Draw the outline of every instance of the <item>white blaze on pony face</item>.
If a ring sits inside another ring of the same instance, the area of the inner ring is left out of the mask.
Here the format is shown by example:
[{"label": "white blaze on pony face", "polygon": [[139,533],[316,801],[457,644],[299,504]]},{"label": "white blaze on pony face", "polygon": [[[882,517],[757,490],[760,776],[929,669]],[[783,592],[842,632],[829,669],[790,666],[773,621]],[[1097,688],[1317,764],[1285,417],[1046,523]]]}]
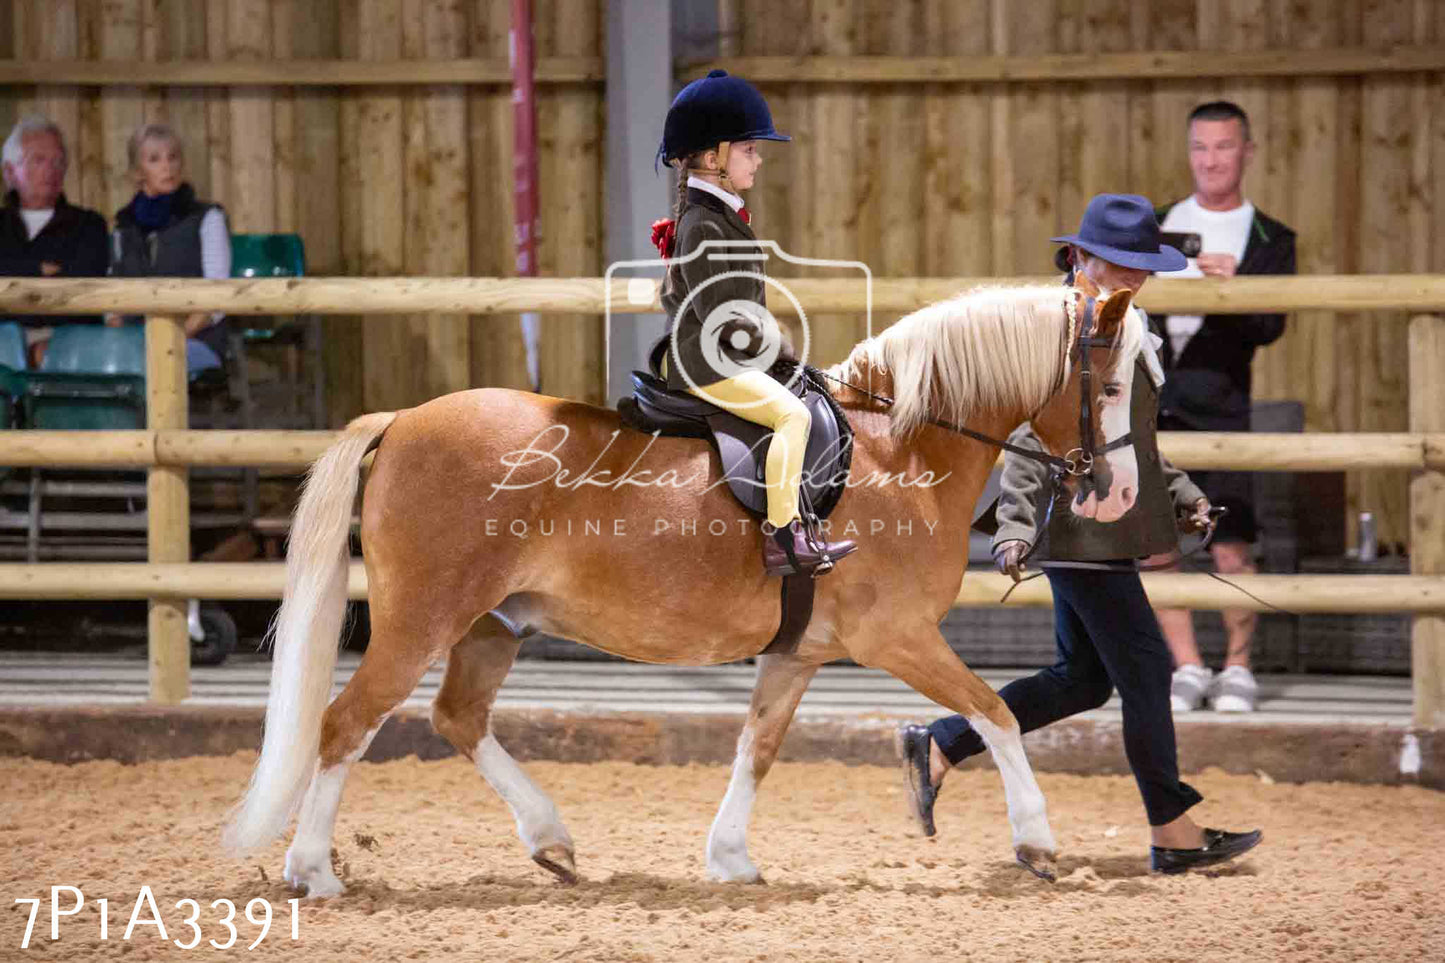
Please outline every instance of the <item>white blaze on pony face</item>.
[{"label": "white blaze on pony face", "polygon": [[[1097,396],[1089,402],[1094,404],[1099,429],[1095,448],[1102,448],[1115,439],[1123,437],[1130,432],[1131,401],[1138,353],[1143,350],[1144,324],[1136,309],[1130,306],[1128,323],[1135,328],[1121,340],[1120,351],[1111,358],[1112,370],[1100,371],[1096,378],[1099,382]],[[1134,446],[1130,444],[1099,456],[1107,470],[1096,472],[1096,478],[1109,486],[1101,500],[1095,492],[1089,492],[1082,502],[1076,498],[1070,500],[1071,511],[1077,516],[1103,523],[1117,521],[1135,505],[1139,489],[1139,470]]]}]

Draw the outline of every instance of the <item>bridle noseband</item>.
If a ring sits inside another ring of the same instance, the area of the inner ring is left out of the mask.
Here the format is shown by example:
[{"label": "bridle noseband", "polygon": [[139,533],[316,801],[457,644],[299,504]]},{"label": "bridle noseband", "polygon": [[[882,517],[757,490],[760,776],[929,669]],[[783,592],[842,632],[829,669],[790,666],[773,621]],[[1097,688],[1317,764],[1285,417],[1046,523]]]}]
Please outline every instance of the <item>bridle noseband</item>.
[{"label": "bridle noseband", "polygon": [[[1091,384],[1093,375],[1089,349],[1113,347],[1112,341],[1094,335],[1096,298],[1084,294],[1084,316],[1075,345],[1078,353],[1081,387],[1081,401],[1079,421],[1081,447],[1070,450],[1063,459],[1066,463],[1073,461],[1082,470],[1068,470],[1069,474],[1079,479],[1080,486],[1089,491],[1095,490],[1093,467],[1097,457],[1133,445],[1132,431],[1106,443],[1096,450],[1094,440]],[[1065,304],[1072,327],[1076,309],[1072,290]]]}]

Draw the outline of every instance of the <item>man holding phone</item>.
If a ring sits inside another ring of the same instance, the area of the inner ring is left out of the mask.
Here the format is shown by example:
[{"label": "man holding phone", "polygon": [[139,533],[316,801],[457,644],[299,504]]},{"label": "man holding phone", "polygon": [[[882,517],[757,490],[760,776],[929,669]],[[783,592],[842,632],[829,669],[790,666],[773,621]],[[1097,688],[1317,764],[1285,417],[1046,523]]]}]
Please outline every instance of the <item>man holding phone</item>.
[{"label": "man holding phone", "polygon": [[[1218,100],[1197,106],[1188,117],[1187,140],[1194,191],[1190,197],[1157,211],[1165,242],[1178,248],[1190,258],[1186,268],[1159,277],[1221,277],[1296,273],[1295,234],[1290,228],[1258,211],[1244,196],[1242,182],[1255,148],[1247,115],[1237,104]],[[1168,375],[1160,396],[1159,430],[1248,431],[1250,427],[1251,365],[1255,350],[1280,338],[1285,326],[1284,314],[1222,314],[1205,316],[1170,315],[1163,318],[1161,359]],[[1191,711],[1209,699],[1216,711],[1237,712],[1254,710],[1257,688],[1250,666],[1250,652],[1258,616],[1239,609],[1223,613],[1229,644],[1223,670],[1217,677],[1202,664],[1189,611],[1160,609],[1157,614],[1176,664],[1171,695],[1174,711]],[[1228,508],[1210,548],[1220,573],[1254,572],[1253,545],[1258,539],[1248,474],[1210,470],[1190,474],[1214,504]]]}]

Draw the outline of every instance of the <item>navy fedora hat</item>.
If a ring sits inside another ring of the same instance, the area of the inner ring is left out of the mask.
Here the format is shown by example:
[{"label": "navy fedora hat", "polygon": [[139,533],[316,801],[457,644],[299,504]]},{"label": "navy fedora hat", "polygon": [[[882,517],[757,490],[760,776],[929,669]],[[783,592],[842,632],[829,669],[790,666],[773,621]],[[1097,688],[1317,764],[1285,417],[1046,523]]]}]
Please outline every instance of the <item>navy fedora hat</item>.
[{"label": "navy fedora hat", "polygon": [[1132,194],[1098,194],[1090,201],[1076,233],[1050,238],[1051,241],[1072,244],[1111,263],[1124,267],[1152,271],[1170,271],[1183,269],[1188,264],[1185,256],[1174,247],[1162,244],[1160,230],[1152,205],[1145,197]]}]

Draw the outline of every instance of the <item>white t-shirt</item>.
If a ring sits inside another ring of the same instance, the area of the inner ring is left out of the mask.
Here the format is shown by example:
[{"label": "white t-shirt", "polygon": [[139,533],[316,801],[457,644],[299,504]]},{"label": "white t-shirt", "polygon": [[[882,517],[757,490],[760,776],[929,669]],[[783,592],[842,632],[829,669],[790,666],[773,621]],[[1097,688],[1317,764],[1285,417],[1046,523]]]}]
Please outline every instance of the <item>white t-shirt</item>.
[{"label": "white t-shirt", "polygon": [[54,208],[42,209],[27,209],[21,208],[20,213],[27,230],[29,240],[33,240],[54,216]]},{"label": "white t-shirt", "polygon": [[[1231,254],[1237,261],[1242,260],[1255,214],[1254,205],[1247,200],[1240,206],[1228,211],[1211,211],[1200,206],[1193,195],[1169,209],[1161,226],[1162,231],[1193,233],[1201,235],[1201,249],[1203,253]],[[1181,355],[1189,340],[1202,327],[1203,315],[1170,315],[1166,322],[1166,330],[1176,359]],[[1177,271],[1157,273],[1158,277],[1193,278],[1203,277],[1195,258],[1190,258],[1186,267]]]}]

